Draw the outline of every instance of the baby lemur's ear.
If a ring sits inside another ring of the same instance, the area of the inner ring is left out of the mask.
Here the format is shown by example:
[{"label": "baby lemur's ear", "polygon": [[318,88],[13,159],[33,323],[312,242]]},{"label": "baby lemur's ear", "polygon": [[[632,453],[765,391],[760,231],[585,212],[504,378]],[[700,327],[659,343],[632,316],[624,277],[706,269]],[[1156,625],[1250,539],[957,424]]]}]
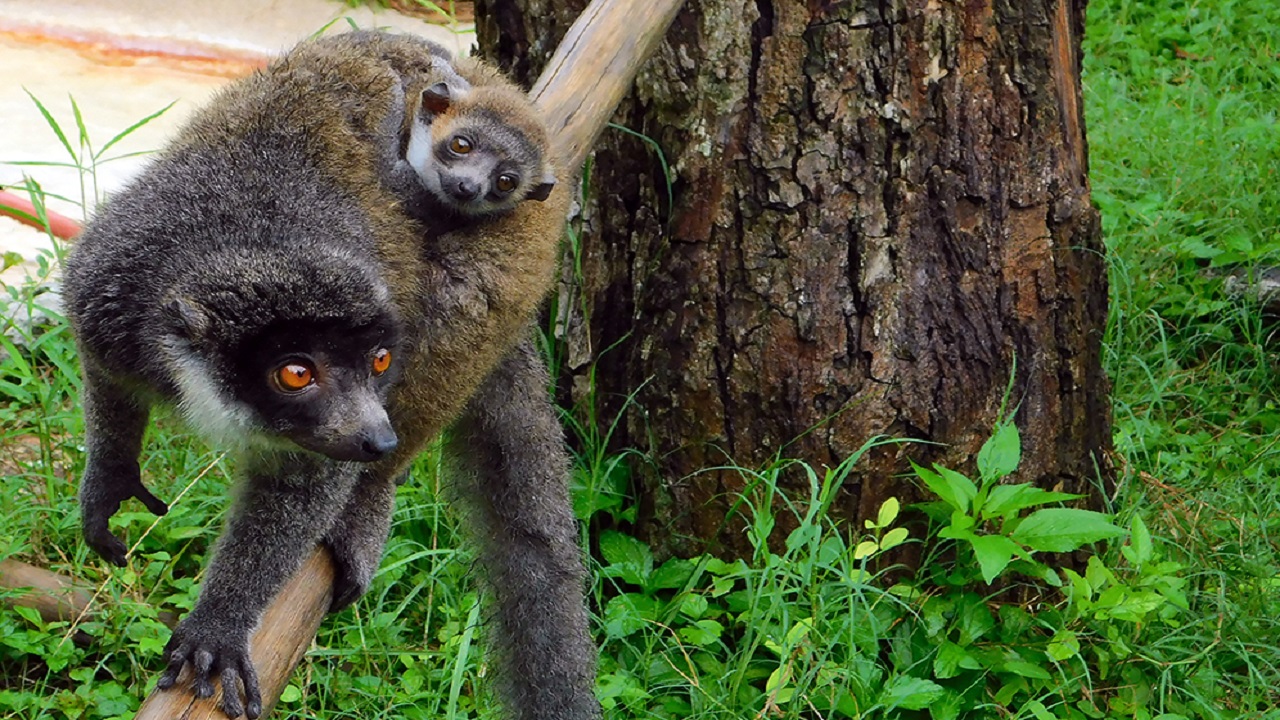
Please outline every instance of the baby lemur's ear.
[{"label": "baby lemur's ear", "polygon": [[209,331],[210,321],[206,312],[196,303],[180,298],[176,298],[165,304],[165,312],[172,325],[174,331],[192,341],[197,342],[204,338]]},{"label": "baby lemur's ear", "polygon": [[542,183],[532,189],[525,198],[540,201],[544,201],[548,198],[556,183],[556,177],[549,169],[544,176]]},{"label": "baby lemur's ear", "polygon": [[422,108],[433,115],[438,115],[447,111],[451,105],[452,99],[449,86],[443,82],[439,82],[427,88],[422,91]]}]

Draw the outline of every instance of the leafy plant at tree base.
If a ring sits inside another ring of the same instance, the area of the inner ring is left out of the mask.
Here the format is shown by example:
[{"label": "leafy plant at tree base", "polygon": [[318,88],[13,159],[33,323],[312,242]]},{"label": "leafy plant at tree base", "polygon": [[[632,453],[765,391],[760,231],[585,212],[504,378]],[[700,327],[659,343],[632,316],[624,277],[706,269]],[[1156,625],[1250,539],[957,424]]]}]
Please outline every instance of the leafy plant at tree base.
[{"label": "leafy plant at tree base", "polygon": [[[1070,552],[1091,543],[1124,535],[1125,531],[1112,523],[1108,516],[1098,512],[1069,508],[1040,508],[1024,516],[1023,511],[1082,497],[1078,495],[1043,490],[1029,483],[999,484],[1014,472],[1020,460],[1020,440],[1016,426],[1011,422],[1003,422],[977,455],[978,483],[953,470],[937,465],[932,471],[911,463],[917,475],[942,501],[925,505],[921,508],[940,525],[939,537],[958,541],[976,559],[982,580],[989,585],[1008,569],[1039,578],[1055,586],[1063,584],[1054,569],[1033,557],[1038,552]],[[972,577],[962,574],[950,578],[948,582],[963,585],[972,581]]]},{"label": "leafy plant at tree base", "polygon": [[[1028,483],[1003,483],[1015,472],[1020,459],[1020,442],[1016,426],[1007,421],[998,426],[977,457],[978,482],[945,467],[915,468],[917,476],[941,500],[920,505],[937,528],[935,537],[946,542],[930,548],[917,586],[927,598],[918,609],[926,644],[932,645],[932,679],[946,689],[942,700],[930,710],[932,718],[979,717],[995,708],[1016,717],[1059,718],[1180,717],[1167,711],[1182,705],[1154,694],[1158,676],[1137,650],[1150,626],[1177,625],[1187,606],[1179,563],[1157,561],[1157,552],[1144,522],[1136,515],[1127,532],[1105,514],[1081,509],[1044,506],[1079,498],[1074,495],[1043,490]],[[1090,556],[1084,576],[1068,568],[1058,569],[1043,560],[1043,553],[1063,553],[1127,536],[1130,542],[1107,554]],[[998,602],[979,591],[994,584],[1034,599],[1034,603]],[[1104,556],[1124,560],[1123,566],[1108,566]],[[954,559],[944,560],[950,548]]]}]

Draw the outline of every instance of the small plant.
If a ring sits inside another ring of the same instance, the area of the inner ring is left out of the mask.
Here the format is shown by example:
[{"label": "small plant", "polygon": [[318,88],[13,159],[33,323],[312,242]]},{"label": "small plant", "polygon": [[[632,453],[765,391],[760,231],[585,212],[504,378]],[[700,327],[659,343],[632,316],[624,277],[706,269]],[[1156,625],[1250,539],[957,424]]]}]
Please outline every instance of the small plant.
[{"label": "small plant", "polygon": [[[976,560],[981,579],[989,585],[1008,569],[1042,579],[1055,587],[1063,584],[1055,570],[1033,556],[1039,552],[1068,553],[1090,543],[1124,535],[1125,531],[1112,523],[1108,516],[1098,512],[1069,508],[1040,508],[1024,516],[1024,511],[1050,504],[1077,499],[1082,496],[1044,490],[1029,483],[1001,484],[1001,480],[1012,474],[1020,461],[1020,440],[1016,425],[1008,421],[999,424],[991,438],[984,444],[977,456],[978,483],[956,471],[936,465],[931,471],[912,463],[915,473],[941,501],[921,506],[940,526],[938,537],[958,541]],[[965,573],[947,577],[948,584],[967,585],[974,579]]]}]

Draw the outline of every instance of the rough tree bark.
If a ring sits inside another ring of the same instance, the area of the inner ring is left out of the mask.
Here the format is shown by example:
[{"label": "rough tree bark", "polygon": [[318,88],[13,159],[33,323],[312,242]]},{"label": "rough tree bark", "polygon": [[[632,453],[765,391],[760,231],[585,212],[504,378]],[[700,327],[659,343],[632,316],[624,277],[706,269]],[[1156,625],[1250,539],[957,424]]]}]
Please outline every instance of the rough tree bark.
[{"label": "rough tree bark", "polygon": [[[744,537],[723,519],[745,481],[735,472],[693,473],[729,461],[751,468],[779,455],[833,466],[878,433],[939,443],[882,447],[857,466],[836,509],[850,517],[867,517],[887,497],[918,498],[913,484],[901,478],[908,457],[967,470],[994,423],[1010,374],[1024,450],[1019,477],[1088,494],[1104,469],[1110,442],[1108,387],[1099,359],[1108,296],[1098,215],[1090,201],[1080,85],[1084,0],[851,0],[690,0],[614,119],[657,141],[674,171],[671,203],[656,153],[630,135],[608,132],[596,146],[580,248],[583,301],[567,319],[567,393],[579,400],[592,362],[605,421],[622,412],[617,444],[648,450],[654,460],[642,479],[643,518],[652,541],[676,552],[697,551],[705,541],[725,553],[743,552]],[[476,3],[481,47],[493,58],[525,74],[557,41],[583,1],[485,0]],[[808,488],[798,476],[788,490],[802,500]]]}]

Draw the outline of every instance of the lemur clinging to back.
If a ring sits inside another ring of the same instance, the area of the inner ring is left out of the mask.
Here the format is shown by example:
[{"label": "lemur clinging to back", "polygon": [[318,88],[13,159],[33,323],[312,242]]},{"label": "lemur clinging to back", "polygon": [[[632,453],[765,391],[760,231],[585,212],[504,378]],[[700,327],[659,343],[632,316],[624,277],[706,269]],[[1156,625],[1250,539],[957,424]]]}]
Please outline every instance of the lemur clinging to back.
[{"label": "lemur clinging to back", "polygon": [[[384,458],[339,456],[279,432],[280,441],[241,460],[242,487],[205,575],[200,599],[171,635],[161,687],[170,687],[186,663],[193,665],[195,694],[210,696],[216,677],[224,687],[223,708],[229,716],[261,714],[261,696],[248,652],[250,635],[267,604],[317,541],[327,544],[337,564],[333,610],[349,604],[365,590],[377,565],[387,533],[396,480],[428,441],[452,426],[447,449],[466,476],[454,488],[478,543],[494,611],[495,673],[511,715],[522,720],[584,720],[600,716],[592,691],[594,656],[583,601],[583,568],[565,482],[567,466],[561,431],[545,394],[546,372],[527,334],[536,308],[550,285],[569,199],[562,181],[547,189],[544,202],[497,203],[461,222],[439,218],[442,201],[408,158],[417,106],[440,73],[440,48],[413,37],[361,32],[304,42],[266,69],[232,84],[194,117],[164,152],[130,186],[105,204],[73,250],[67,274],[72,323],[86,354],[86,378],[99,371],[122,392],[100,393],[87,381],[87,413],[130,420],[126,431],[113,433],[88,422],[89,456],[81,502],[90,544],[115,561],[105,521],[127,497],[138,497],[156,512],[165,508],[140,485],[135,457],[146,417],[137,398],[158,390],[214,415],[273,396],[251,388],[270,364],[205,359],[226,354],[225,334],[195,332],[208,325],[164,304],[167,297],[139,287],[147,277],[183,277],[189,286],[228,273],[243,280],[191,298],[254,297],[272,332],[299,333],[310,343],[307,356],[343,355],[345,374],[356,332],[334,338],[308,329],[313,316],[364,328],[364,318],[386,305],[399,335],[385,342],[402,377],[390,385],[385,407],[399,444],[381,443]],[[286,276],[371,266],[348,293],[318,292],[304,318],[274,308],[272,294],[290,295],[289,282],[240,274],[224,255],[242,246],[270,256]],[[495,70],[474,60],[453,63],[469,98],[483,99],[489,87],[520,93]],[[148,375],[146,354],[98,349],[101,338],[129,337],[129,348],[161,347],[160,371]],[[178,340],[155,342],[162,325],[143,318],[178,317]],[[202,362],[218,370],[203,383],[183,382],[181,374]],[[543,130],[541,167],[526,176],[542,184],[551,174]],[[361,252],[329,252],[329,235],[341,235]],[[238,323],[243,303],[227,301],[226,322]],[[376,374],[383,356],[378,348],[362,356]],[[316,364],[313,377],[323,386],[330,371]],[[224,421],[234,434],[256,424]],[[526,99],[514,109],[538,117]],[[445,128],[443,110],[430,119]],[[120,334],[97,335],[105,324]]]}]

